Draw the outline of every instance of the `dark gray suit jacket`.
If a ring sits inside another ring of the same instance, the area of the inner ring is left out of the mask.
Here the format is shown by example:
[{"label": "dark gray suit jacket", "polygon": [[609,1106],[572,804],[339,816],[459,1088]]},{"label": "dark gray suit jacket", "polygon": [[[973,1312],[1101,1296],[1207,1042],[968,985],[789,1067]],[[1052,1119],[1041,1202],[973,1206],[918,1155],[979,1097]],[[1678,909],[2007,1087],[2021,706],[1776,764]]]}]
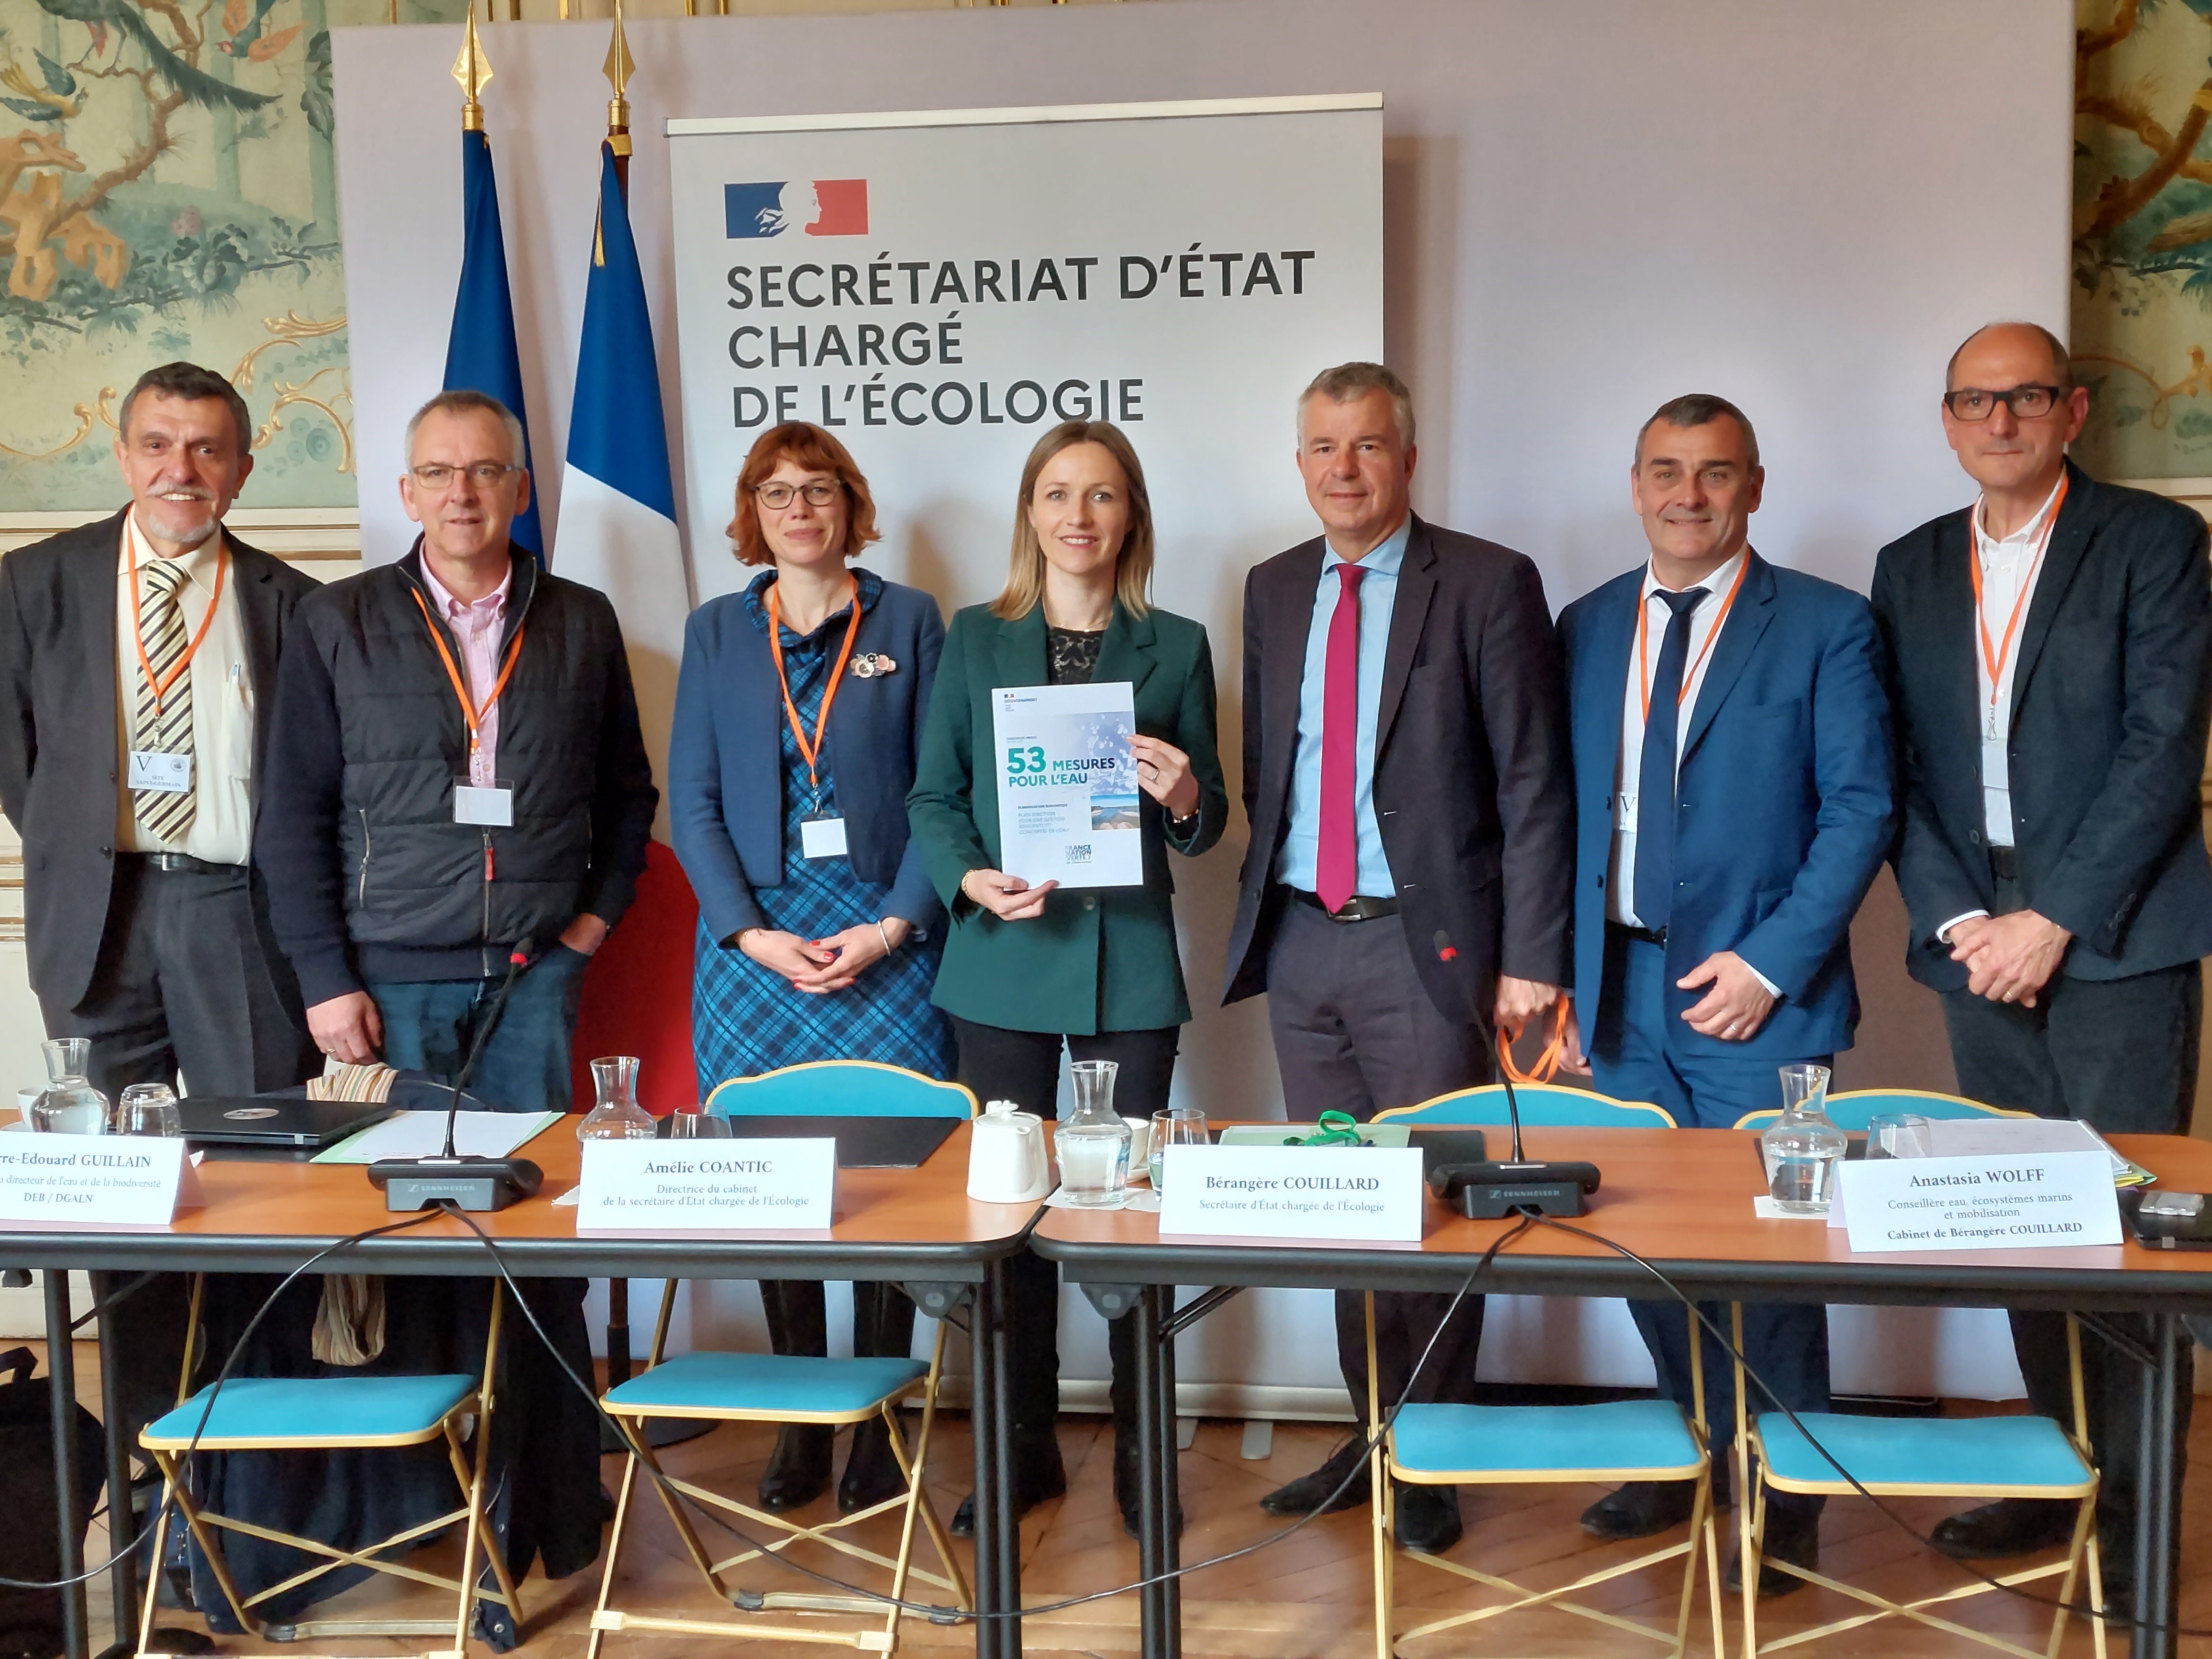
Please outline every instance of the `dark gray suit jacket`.
[{"label": "dark gray suit jacket", "polygon": [[[1568,980],[1576,833],[1566,696],[1559,650],[1539,574],[1528,558],[1505,547],[1429,525],[1414,516],[1392,611],[1379,708],[1372,799],[1417,970],[1437,1007],[1455,1021],[1476,1009],[1487,1022],[1498,974],[1558,985]],[[1319,537],[1256,566],[1247,578],[1243,617],[1243,793],[1251,833],[1228,951],[1224,1001],[1265,991],[1267,955],[1282,901],[1273,868],[1287,829],[1306,647],[1324,550]]]},{"label": "dark gray suit jacket", "polygon": [[[2200,784],[2212,715],[2212,576],[2206,523],[2190,507],[2150,493],[2100,483],[2069,462],[2069,484],[2016,647],[2008,774],[2024,902],[2075,933],[2061,971],[2075,979],[2111,980],[2179,965],[2212,952],[2212,869],[2203,830]],[[1962,912],[1995,908],[1980,789],[1980,721],[1968,514],[1961,510],[1929,521],[1881,550],[1871,598],[1886,645],[1903,768],[1903,823],[1893,860],[1911,925],[1907,965],[1914,978],[1940,991],[1963,988],[1968,976],[1933,932]]]},{"label": "dark gray suit jacket", "polygon": [[[113,871],[118,754],[116,569],[124,520],[121,512],[0,557],[0,805],[24,842],[27,943],[32,987],[49,1006],[75,1007],[92,982],[107,915]],[[227,532],[234,584],[256,693],[252,763],[256,779],[262,775],[280,651],[293,608],[316,582]]]}]

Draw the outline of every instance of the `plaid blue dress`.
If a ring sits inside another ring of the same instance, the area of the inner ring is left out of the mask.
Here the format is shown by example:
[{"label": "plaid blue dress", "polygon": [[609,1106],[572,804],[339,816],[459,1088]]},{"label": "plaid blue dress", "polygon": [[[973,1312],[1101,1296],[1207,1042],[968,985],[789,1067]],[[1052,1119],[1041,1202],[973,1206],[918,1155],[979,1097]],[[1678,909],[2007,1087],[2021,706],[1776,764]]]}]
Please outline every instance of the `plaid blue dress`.
[{"label": "plaid blue dress", "polygon": [[[810,1061],[853,1058],[901,1066],[939,1079],[953,1077],[957,1055],[948,1020],[929,1000],[941,953],[941,940],[915,936],[843,990],[817,995],[796,991],[784,978],[710,937],[702,921],[696,939],[694,1003],[695,1050],[702,1085]],[[808,859],[803,855],[800,825],[817,810],[805,761],[787,719],[780,725],[784,864],[782,883],[754,891],[769,927],[811,940],[884,915],[890,886],[863,880],[845,857]],[[802,637],[787,625],[779,630],[793,702],[811,739],[829,676],[849,618],[849,607],[840,609],[811,634]],[[747,615],[765,636],[769,623],[765,598],[775,573],[757,575],[743,595]],[[854,571],[863,614],[874,607],[884,583],[872,571]],[[836,789],[824,755],[820,773],[820,811],[836,814]]]}]

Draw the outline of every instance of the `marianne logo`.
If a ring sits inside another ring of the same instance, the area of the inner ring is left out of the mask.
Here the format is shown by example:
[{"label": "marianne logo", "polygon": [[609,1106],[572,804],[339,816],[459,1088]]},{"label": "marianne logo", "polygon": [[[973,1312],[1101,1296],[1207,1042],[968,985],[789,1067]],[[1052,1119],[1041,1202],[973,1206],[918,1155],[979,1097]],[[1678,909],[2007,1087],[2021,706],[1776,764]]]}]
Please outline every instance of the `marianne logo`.
[{"label": "marianne logo", "polygon": [[725,185],[726,235],[731,240],[775,238],[799,229],[812,236],[866,235],[868,227],[866,180],[855,179],[744,183]]}]

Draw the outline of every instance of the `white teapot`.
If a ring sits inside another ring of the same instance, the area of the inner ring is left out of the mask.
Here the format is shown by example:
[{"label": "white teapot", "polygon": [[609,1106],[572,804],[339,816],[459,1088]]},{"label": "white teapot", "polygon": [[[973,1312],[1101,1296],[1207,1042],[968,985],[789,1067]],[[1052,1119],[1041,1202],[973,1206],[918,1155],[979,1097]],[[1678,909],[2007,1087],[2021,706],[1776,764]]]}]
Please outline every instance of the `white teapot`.
[{"label": "white teapot", "polygon": [[994,1101],[986,1104],[982,1116],[973,1121],[967,1194],[978,1201],[1006,1203],[1037,1201],[1052,1190],[1044,1125],[1037,1115],[1020,1110],[1013,1102]]}]

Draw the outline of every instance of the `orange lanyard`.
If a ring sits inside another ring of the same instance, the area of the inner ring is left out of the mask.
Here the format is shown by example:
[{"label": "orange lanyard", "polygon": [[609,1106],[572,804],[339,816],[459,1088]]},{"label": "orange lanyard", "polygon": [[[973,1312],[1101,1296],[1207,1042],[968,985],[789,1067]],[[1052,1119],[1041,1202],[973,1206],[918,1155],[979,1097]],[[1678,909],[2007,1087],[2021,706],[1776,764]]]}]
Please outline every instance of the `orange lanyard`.
[{"label": "orange lanyard", "polygon": [[824,690],[816,721],[813,739],[810,744],[790,691],[780,635],[780,611],[776,584],[769,585],[768,601],[770,644],[781,685],[784,708],[799,751],[807,765],[817,805],[819,801],[818,761],[830,712],[854,648],[860,618],[856,579],[848,591],[851,615],[842,644]]},{"label": "orange lanyard", "polygon": [[1970,517],[1970,573],[1982,659],[1990,681],[1989,708],[1990,737],[1994,738],[1995,716],[2004,670],[2012,657],[2016,631],[2033,587],[2033,580],[2056,526],[2071,479],[2063,475],[2049,507],[2044,525],[2022,579],[2000,646],[1992,641],[1983,604],[1984,584],[1979,544],[1983,531],[1982,503],[1978,501]]},{"label": "orange lanyard", "polygon": [[[198,627],[180,658],[165,678],[155,677],[144,645],[137,559],[137,532],[134,523],[128,526],[125,537],[129,574],[134,640],[140,665],[159,710],[167,690],[185,672],[213,623],[222,599],[228,562],[227,550],[218,543],[216,575],[212,596]],[[177,600],[181,611],[181,596]]]},{"label": "orange lanyard", "polygon": [[1553,1003],[1549,1018],[1550,1031],[1546,1045],[1529,1070],[1524,1073],[1517,1066],[1510,1043],[1503,1031],[1498,1033],[1498,1047],[1501,1071],[1516,1084],[1542,1085],[1553,1081],[1562,1066],[1565,1054],[1567,1000],[1564,994]]},{"label": "orange lanyard", "polygon": [[[1698,670],[1714,644],[1748,571],[1748,549],[1740,556],[1742,561],[1714,623],[1696,657],[1687,665],[1677,692],[1677,707],[1688,696]],[[1648,727],[1650,720],[1650,678],[1647,658],[1647,641],[1650,594],[1639,592],[1637,639],[1638,682],[1644,720]]]},{"label": "orange lanyard", "polygon": [[461,672],[432,618],[419,590],[413,593],[459,704],[469,734],[471,756],[473,759],[479,748],[480,722],[497,703],[516,665],[523,641],[524,628],[519,625],[506,662],[489,694],[480,707],[472,707]]}]

